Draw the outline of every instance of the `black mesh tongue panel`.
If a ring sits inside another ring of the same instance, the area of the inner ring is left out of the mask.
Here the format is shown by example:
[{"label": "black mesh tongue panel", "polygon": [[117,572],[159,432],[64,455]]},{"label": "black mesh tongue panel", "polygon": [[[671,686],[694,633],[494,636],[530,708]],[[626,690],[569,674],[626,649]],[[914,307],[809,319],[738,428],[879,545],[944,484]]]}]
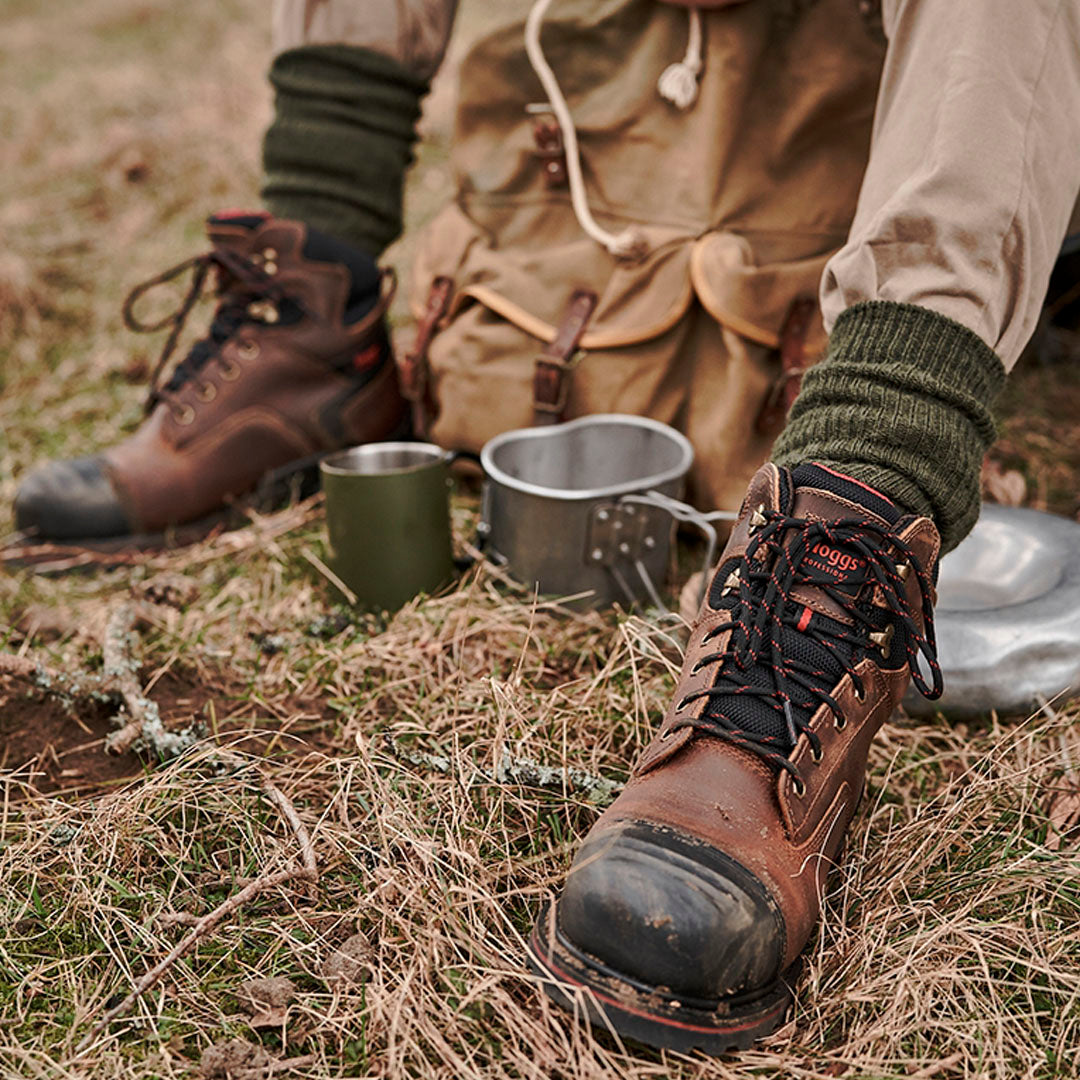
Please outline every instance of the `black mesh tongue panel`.
[{"label": "black mesh tongue panel", "polygon": [[860,505],[890,524],[895,524],[901,516],[899,508],[886,497],[871,487],[822,465],[812,463],[797,466],[792,472],[792,478],[797,488],[808,487],[825,491]]},{"label": "black mesh tongue panel", "polygon": [[[774,738],[787,745],[787,726],[777,698],[774,705],[767,700],[732,693],[713,698],[705,711],[706,716],[722,714],[740,728],[758,737],[766,736]],[[785,657],[821,674],[818,681],[827,686],[837,683],[844,673],[843,666],[826,647],[792,627],[785,626],[780,637]],[[773,684],[766,663],[759,663],[741,672],[728,660],[728,671],[752,686],[772,688]],[[792,707],[792,713],[806,723],[819,704],[815,700],[809,708]],[[810,695],[800,687],[794,687],[794,701],[809,699]],[[815,614],[819,626],[825,622],[835,629],[841,629],[837,623]]]},{"label": "black mesh tongue panel", "polygon": [[[786,723],[777,698],[770,701],[733,691],[711,698],[704,715],[723,715],[738,727],[755,737],[771,737],[790,750]],[[863,507],[893,525],[901,516],[899,509],[881,494],[853,479],[820,465],[807,464],[796,467],[790,474],[796,490],[806,487],[828,492]],[[785,624],[780,639],[784,658],[798,663],[815,674],[809,677],[815,684],[831,689],[845,673],[837,654],[850,661],[853,650],[832,638],[835,653],[805,633]],[[803,564],[806,570],[843,591],[855,592],[865,580],[866,561],[844,544],[814,543]],[[729,659],[720,669],[748,686],[766,688],[776,685],[764,652],[758,662],[742,671]],[[734,608],[738,601],[738,588],[721,599],[718,592],[724,585],[718,574],[713,586],[712,605],[716,608]],[[814,628],[843,634],[845,627],[815,612],[810,625]],[[808,708],[792,705],[795,717],[806,723],[817,707],[816,699]],[[789,684],[794,700],[811,700],[811,695],[801,687]],[[726,687],[730,682],[718,675],[717,683]],[[790,609],[797,617],[800,607],[795,603]]]}]

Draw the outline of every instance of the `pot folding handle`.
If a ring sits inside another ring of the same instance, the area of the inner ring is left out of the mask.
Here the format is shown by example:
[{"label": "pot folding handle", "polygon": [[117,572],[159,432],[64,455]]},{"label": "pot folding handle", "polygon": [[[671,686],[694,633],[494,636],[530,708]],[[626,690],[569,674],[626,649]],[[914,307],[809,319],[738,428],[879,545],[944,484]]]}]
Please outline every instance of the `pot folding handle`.
[{"label": "pot folding handle", "polygon": [[[701,590],[698,601],[699,606],[708,587],[708,576],[715,560],[718,543],[717,533],[713,523],[719,521],[735,522],[739,516],[735,512],[720,510],[704,512],[658,491],[652,490],[639,494],[622,495],[616,502],[616,507],[651,507],[665,512],[677,522],[694,526],[702,533],[706,540],[706,551],[703,561]],[[618,555],[633,566],[645,590],[649,601],[658,611],[661,617],[673,615],[660,596],[657,587],[642,558],[643,549],[650,547],[648,530],[642,530],[637,539],[628,536],[620,541],[617,548]],[[618,559],[603,559],[605,567],[612,575],[632,607],[639,603],[639,597],[618,565]],[[586,560],[599,561],[594,548],[586,553]]]}]

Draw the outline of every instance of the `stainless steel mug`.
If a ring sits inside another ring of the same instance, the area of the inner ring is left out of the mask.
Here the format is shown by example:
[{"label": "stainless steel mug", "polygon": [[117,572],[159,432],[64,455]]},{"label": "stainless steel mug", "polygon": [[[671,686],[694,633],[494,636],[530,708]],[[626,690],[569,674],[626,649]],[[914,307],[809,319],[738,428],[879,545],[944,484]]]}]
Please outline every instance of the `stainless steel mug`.
[{"label": "stainless steel mug", "polygon": [[430,444],[411,442],[387,442],[359,446],[327,457],[320,465],[326,508],[329,568],[352,593],[358,606],[371,610],[395,610],[420,593],[430,593],[449,583],[454,577],[449,510],[450,464],[457,455]]}]

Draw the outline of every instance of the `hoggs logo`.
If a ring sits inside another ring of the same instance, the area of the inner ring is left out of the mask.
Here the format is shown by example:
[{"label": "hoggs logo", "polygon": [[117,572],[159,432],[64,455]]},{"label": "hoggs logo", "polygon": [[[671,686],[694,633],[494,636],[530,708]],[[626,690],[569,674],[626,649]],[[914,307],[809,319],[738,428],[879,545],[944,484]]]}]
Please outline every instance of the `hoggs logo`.
[{"label": "hoggs logo", "polygon": [[865,564],[864,561],[846,552],[831,547],[824,543],[818,543],[812,550],[814,554],[827,563],[830,568],[843,573],[848,573],[863,568]]}]

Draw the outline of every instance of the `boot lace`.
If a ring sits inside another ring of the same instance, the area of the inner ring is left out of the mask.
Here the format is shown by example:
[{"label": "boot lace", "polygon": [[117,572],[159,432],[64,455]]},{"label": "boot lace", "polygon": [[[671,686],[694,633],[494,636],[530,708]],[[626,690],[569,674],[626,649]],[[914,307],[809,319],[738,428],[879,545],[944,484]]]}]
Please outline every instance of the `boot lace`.
[{"label": "boot lace", "polygon": [[[901,630],[914,685],[928,700],[939,697],[943,688],[934,632],[930,578],[914,552],[897,534],[898,529],[868,520],[817,521],[766,511],[764,524],[755,531],[737,568],[726,580],[739,590],[728,621],[713,628],[703,642],[731,630],[725,650],[701,657],[693,671],[714,665],[720,669],[711,687],[684,696],[669,731],[690,727],[741,746],[791,774],[798,793],[804,784],[789,756],[802,733],[807,735],[814,760],[821,759],[821,742],[808,723],[821,704],[827,705],[838,729],[847,725],[847,718],[832,692],[840,678],[834,672],[850,674],[856,698],[864,699],[866,690],[854,667],[860,657],[871,650],[888,651],[869,637],[883,632],[886,645]],[[820,543],[857,555],[862,563],[840,583],[827,572],[808,565],[808,558]],[[798,586],[810,586],[831,598],[854,623],[850,626],[829,617],[808,617],[805,604],[791,595]],[[743,719],[748,696],[781,716],[783,735],[749,732]],[[792,632],[804,634],[826,650],[835,661],[833,673],[793,656],[790,646]],[[920,629],[907,600],[906,578],[913,573],[918,582],[924,631]],[[702,697],[710,703],[697,718],[677,714]],[[876,609],[887,614],[884,628],[867,613]],[[928,683],[917,662],[921,654],[931,675]],[[870,588],[876,605],[858,601]]]},{"label": "boot lace", "polygon": [[[277,323],[281,318],[279,305],[287,300],[270,275],[252,261],[232,251],[217,248],[188,259],[134,287],[123,303],[124,324],[133,332],[152,333],[171,327],[152,373],[145,410],[148,415],[159,402],[167,399],[198,373],[244,323]],[[222,298],[206,336],[195,343],[166,380],[164,375],[189,314],[203,294],[206,279],[212,267],[217,269],[217,292]],[[191,274],[188,290],[175,309],[156,321],[148,322],[138,319],[134,309],[139,300],[152,290],[179,277],[190,270]],[[289,298],[288,303],[300,306],[296,300]]]}]

